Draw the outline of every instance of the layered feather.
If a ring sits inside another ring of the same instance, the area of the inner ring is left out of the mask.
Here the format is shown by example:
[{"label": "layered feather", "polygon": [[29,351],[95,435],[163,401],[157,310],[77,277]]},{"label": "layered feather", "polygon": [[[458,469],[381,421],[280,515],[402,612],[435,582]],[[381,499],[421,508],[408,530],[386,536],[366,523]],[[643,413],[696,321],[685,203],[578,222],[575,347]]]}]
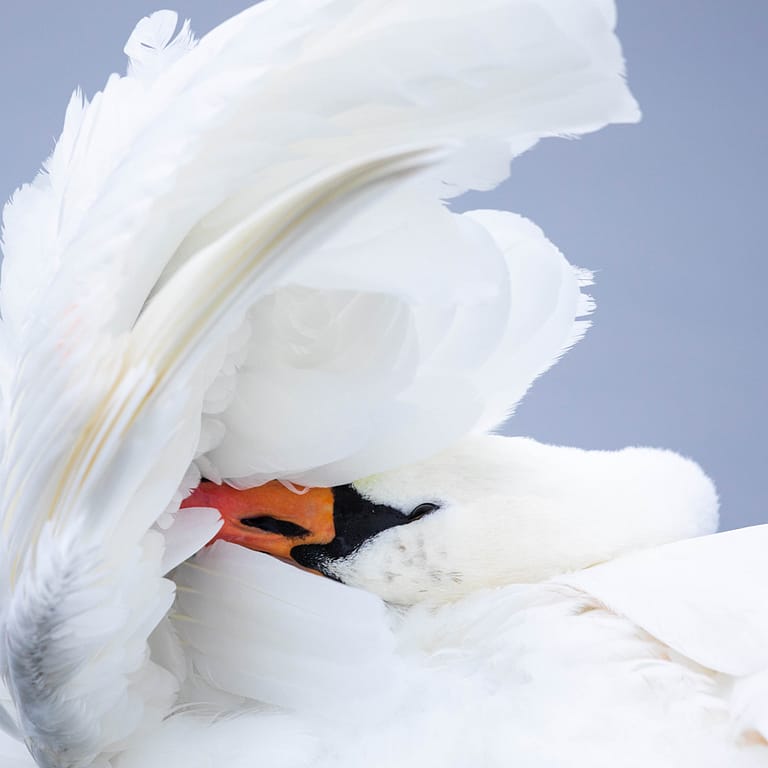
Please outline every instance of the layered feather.
[{"label": "layered feather", "polygon": [[[339,702],[354,701],[364,711],[376,710],[377,699],[387,698],[399,686],[398,665],[391,622],[383,603],[371,594],[319,578],[313,578],[271,557],[220,541],[178,570],[174,576],[179,592],[172,620],[191,667],[192,679],[247,700],[329,718],[350,716],[345,706],[339,713]],[[180,698],[188,704],[203,703],[206,697],[191,686]]]},{"label": "layered feather", "polygon": [[765,562],[763,556],[768,535],[768,526],[762,525],[674,543],[646,550],[566,577],[562,581],[594,596],[616,613],[626,616],[649,633],[702,666],[736,677],[746,676],[768,668],[768,614],[755,594],[755,588],[764,580]]},{"label": "layered feather", "polygon": [[[465,434],[494,427],[505,418],[530,385],[585,328],[576,318],[590,310],[580,290],[580,276],[532,223],[511,214],[489,211],[457,215],[428,200],[411,199],[404,212],[401,194],[361,216],[334,239],[289,271],[249,313],[242,359],[236,377],[226,374],[213,383],[214,392],[231,383],[222,401],[216,398],[209,409],[223,426],[219,444],[204,456],[203,475],[248,487],[279,477],[310,485],[341,484],[431,455]],[[384,214],[391,226],[380,231]]]},{"label": "layered feather", "polygon": [[[3,279],[0,288],[2,363],[2,670],[15,705],[14,720],[40,766],[99,766],[154,728],[168,713],[187,672],[165,615],[174,593],[164,571],[204,544],[216,526],[210,515],[194,515],[167,528],[181,490],[197,482],[192,460],[223,476],[250,482],[276,476],[327,484],[432,452],[461,433],[485,426],[509,410],[531,382],[574,339],[574,317],[582,309],[577,276],[528,223],[489,215],[454,217],[438,201],[470,187],[488,187],[505,176],[509,159],[543,136],[581,133],[638,114],[624,84],[611,4],[599,0],[574,7],[557,0],[407,2],[403,0],[283,0],[260,3],[194,44],[186,24],[175,38],[176,16],[164,11],[141,21],[126,48],[131,60],[127,77],[113,76],[89,104],[77,93],[68,107],[62,135],[42,174],[4,209]],[[297,414],[277,398],[278,392],[304,403],[320,381],[331,403],[347,406],[332,426],[318,408]],[[238,403],[259,401],[262,415],[244,441],[237,431]],[[542,302],[513,305],[531,279]],[[519,367],[509,387],[499,388],[495,378]],[[364,270],[352,255],[359,248],[372,252]],[[529,335],[537,335],[536,352],[524,349]],[[295,356],[284,365],[293,334]],[[288,380],[269,377],[283,366]],[[297,454],[284,456],[289,439]]]},{"label": "layered feather", "polygon": [[[261,570],[261,555],[240,549],[236,558],[251,561],[239,572],[252,578],[226,590],[225,605],[214,608],[208,626],[196,625],[183,615],[175,619],[182,638],[213,665],[202,674],[238,695],[290,697],[298,709],[288,713],[234,699],[216,716],[198,706],[189,706],[119,761],[120,768],[202,768],[217,760],[231,768],[247,768],[256,759],[275,768],[413,765],[428,767],[478,765],[502,768],[513,760],[529,767],[619,765],[629,768],[693,766],[755,768],[765,764],[766,746],[743,714],[759,712],[759,699],[750,699],[753,709],[744,710],[748,682],[755,690],[760,682],[754,675],[738,681],[700,664],[631,618],[642,575],[649,581],[644,603],[669,625],[665,631],[716,647],[727,634],[737,645],[741,628],[730,623],[728,601],[689,591],[685,577],[676,579],[674,547],[681,546],[690,557],[701,542],[704,562],[726,578],[717,591],[724,596],[742,588],[754,595],[755,562],[750,559],[744,577],[722,567],[738,552],[752,552],[745,533],[735,539],[720,536],[670,546],[648,556],[669,565],[660,587],[634,556],[554,580],[481,591],[449,605],[412,607],[406,614],[390,609],[390,627],[382,623],[373,602],[351,611],[360,594],[275,563]],[[225,557],[227,544],[184,567],[182,599],[190,605],[212,600],[239,569]],[[256,677],[241,672],[249,650],[256,656],[273,661]],[[706,628],[687,609],[684,599],[707,604]],[[366,634],[365,621],[374,634],[370,656],[359,644]],[[612,590],[614,607],[608,607],[597,595],[602,588]],[[255,609],[250,618],[237,609],[238,598]],[[596,591],[567,582],[591,579]],[[628,586],[626,611],[621,610],[623,585]],[[378,686],[378,696],[367,696],[367,684]],[[333,677],[334,668],[344,674],[338,686]],[[323,709],[314,709],[320,692]],[[211,631],[221,621],[221,634]]]},{"label": "layered feather", "polygon": [[[166,67],[151,77],[113,78],[89,106],[74,97],[61,138],[43,176],[19,194],[6,213],[3,316],[12,329],[25,325],[31,308],[51,304],[50,292],[76,297],[91,323],[114,333],[132,328],[148,299],[190,257],[233,228],[271,197],[326,166],[394,146],[461,140],[451,160],[387,210],[373,211],[365,223],[366,245],[391,232],[390,250],[381,246],[368,258],[402,277],[399,285],[433,283],[448,248],[463,256],[464,272],[445,281],[437,319],[433,310],[424,322],[433,325],[474,314],[476,302],[463,294],[466,272],[477,262],[478,236],[437,225],[437,199],[469,187],[486,187],[506,176],[508,159],[543,136],[581,133],[611,121],[636,119],[636,108],[623,83],[621,54],[611,30],[614,22],[606,2],[584,3],[577,12],[564,3],[494,0],[470,7],[461,1],[413,4],[335,0],[331,2],[264,2],[235,18],[192,48],[186,29],[170,41],[171,17],[161,13],[143,21],[128,46],[138,68],[158,59]],[[425,442],[422,456],[464,433],[473,420],[484,425],[510,410],[542,365],[530,366],[509,355],[497,376],[512,374],[507,394],[498,391],[494,416],[480,415],[489,385],[463,385],[466,369],[477,366],[477,354],[506,332],[503,313],[477,324],[477,336],[490,340],[468,360],[466,344],[442,356],[442,382],[417,381],[413,371],[380,398],[378,418],[327,450],[291,463],[250,455],[246,467],[218,468],[221,477],[288,475],[330,484],[343,475],[338,463],[367,449],[371,454],[392,453],[391,440],[378,452],[375,426],[398,418],[399,399],[413,403],[416,420],[420,412],[434,412],[408,439],[396,439],[398,450]],[[276,433],[317,446],[328,435],[327,423],[304,418],[300,436],[284,421]],[[540,352],[542,360],[553,361],[574,334],[564,328]],[[427,365],[431,350],[418,338],[416,366]],[[434,392],[451,377],[457,379],[438,406]],[[375,458],[363,465],[348,464],[346,477],[359,466],[365,475],[377,468]],[[362,396],[375,377],[359,377],[353,395]],[[303,476],[311,468],[333,464],[337,471]],[[401,287],[374,286],[402,300]],[[499,284],[498,268],[482,278]],[[542,287],[557,298],[558,281]],[[440,423],[442,440],[426,437]],[[380,370],[390,361],[385,350],[376,364]],[[333,253],[321,261],[333,275]],[[398,260],[392,264],[391,248],[401,249]],[[338,435],[354,427],[350,417]],[[263,394],[255,383],[251,401]],[[392,322],[378,317],[377,329]],[[414,198],[420,205],[407,216]],[[504,287],[494,289],[503,302]]]},{"label": "layered feather", "polygon": [[[178,685],[169,672],[150,661],[147,640],[170,606],[174,588],[163,577],[164,546],[161,534],[149,530],[171,500],[194,453],[202,401],[200,365],[207,343],[214,344],[235,324],[276,261],[290,262],[307,237],[319,237],[352,204],[430,160],[423,152],[407,151],[312,178],[191,259],[153,299],[134,330],[113,345],[86,346],[87,334],[78,338],[78,350],[99,363],[82,386],[69,385],[67,396],[54,402],[56,378],[37,388],[33,382],[51,366],[66,381],[74,381],[82,355],[70,353],[55,333],[38,339],[39,369],[22,364],[8,402],[11,419],[2,469],[5,517],[3,647],[4,668],[28,745],[40,766],[88,766],[118,750],[169,713]],[[208,521],[191,518],[171,540],[189,554],[205,545],[213,531]],[[29,419],[34,406],[49,408],[46,419]],[[61,419],[66,429],[46,431],[52,418]],[[45,450],[29,451],[45,440]]]}]

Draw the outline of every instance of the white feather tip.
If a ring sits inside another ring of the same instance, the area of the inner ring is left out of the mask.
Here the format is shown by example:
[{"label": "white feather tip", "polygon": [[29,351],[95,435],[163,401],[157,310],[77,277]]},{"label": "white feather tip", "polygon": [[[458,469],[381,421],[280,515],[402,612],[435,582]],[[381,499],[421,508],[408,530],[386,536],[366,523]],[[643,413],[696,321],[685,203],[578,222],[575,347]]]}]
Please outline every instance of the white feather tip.
[{"label": "white feather tip", "polygon": [[129,57],[128,76],[150,80],[181,57],[197,43],[190,29],[189,19],[185,20],[177,34],[178,14],[173,10],[159,10],[143,18],[138,22],[124,48],[124,53]]}]

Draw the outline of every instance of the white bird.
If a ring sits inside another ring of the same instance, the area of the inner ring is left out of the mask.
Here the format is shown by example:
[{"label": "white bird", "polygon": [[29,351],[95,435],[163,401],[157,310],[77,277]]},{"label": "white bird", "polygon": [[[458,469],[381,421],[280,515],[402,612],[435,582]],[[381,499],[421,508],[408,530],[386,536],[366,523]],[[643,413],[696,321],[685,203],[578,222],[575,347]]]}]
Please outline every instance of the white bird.
[{"label": "white bird", "polygon": [[[173,570],[206,545],[222,525],[217,511],[176,508],[201,477],[246,489],[270,480],[320,487],[341,486],[431,457],[467,435],[484,433],[508,414],[534,379],[582,334],[591,302],[580,292],[589,275],[573,269],[532,223],[498,211],[453,215],[443,201],[469,188],[489,188],[507,175],[509,160],[544,136],[575,135],[638,117],[626,85],[611,1],[537,0],[280,0],[257,5],[195,43],[186,22],[176,36],[176,14],[161,11],[141,21],[127,43],[129,74],[112,78],[88,105],[77,93],[69,104],[61,137],[41,176],[18,192],[4,212],[0,350],[2,409],[0,581],[0,669],[8,691],[0,723],[8,734],[6,765],[30,766],[22,741],[39,766],[253,765],[356,765],[373,747],[360,739],[379,723],[379,764],[392,755],[463,761],[479,744],[444,742],[392,716],[417,685],[430,691],[424,711],[439,713],[452,688],[493,692],[484,676],[442,676],[392,647],[421,625],[392,634],[382,600],[298,573],[231,544],[216,544],[191,565]],[[307,608],[315,600],[341,607],[330,616]],[[515,758],[510,745],[489,755],[506,763]],[[475,712],[499,698],[468,697]],[[282,524],[274,515],[259,514],[259,527]],[[221,665],[227,646],[241,664]],[[190,582],[201,573],[213,574],[207,586]],[[346,698],[329,696],[329,683],[347,692]],[[355,584],[365,580],[350,573],[332,574]],[[284,707],[289,713],[267,715],[264,706]],[[367,705],[350,712],[354,696]],[[433,721],[455,731],[456,721]]]},{"label": "white bird", "polygon": [[[671,452],[636,448],[607,452],[545,446],[526,439],[476,435],[425,461],[332,489],[314,489],[303,496],[273,483],[243,492],[207,483],[192,499],[217,505],[224,517],[223,537],[278,555],[379,596],[392,606],[387,616],[374,598],[253,555],[237,545],[220,541],[177,570],[178,612],[172,620],[192,664],[212,687],[248,698],[259,697],[305,717],[273,715],[272,725],[264,729],[262,712],[210,725],[224,743],[243,743],[257,727],[259,748],[277,765],[578,766],[768,766],[768,612],[762,599],[768,525],[709,536],[717,527],[717,498],[711,482],[695,464]],[[155,766],[150,756],[161,753],[175,765],[203,765],[215,755],[206,744],[210,732],[179,740],[179,730],[158,733],[126,766]]]}]

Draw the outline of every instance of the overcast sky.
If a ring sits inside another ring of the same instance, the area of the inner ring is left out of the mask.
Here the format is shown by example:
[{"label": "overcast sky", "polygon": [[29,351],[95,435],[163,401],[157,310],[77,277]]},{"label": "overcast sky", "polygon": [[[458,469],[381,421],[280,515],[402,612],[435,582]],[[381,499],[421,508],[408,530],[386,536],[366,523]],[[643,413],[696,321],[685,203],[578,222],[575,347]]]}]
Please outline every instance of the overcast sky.
[{"label": "overcast sky", "polygon": [[[768,74],[768,2],[762,0],[619,0],[620,34],[626,52],[630,84],[645,113],[641,125],[611,128],[576,142],[550,140],[515,162],[509,182],[473,203],[519,211],[535,220],[573,263],[596,270],[598,308],[590,334],[533,388],[508,426],[510,433],[530,435],[544,441],[598,448],[615,448],[630,444],[668,447],[697,459],[720,487],[724,528],[768,520],[765,486],[768,420],[763,379],[766,370],[764,294],[768,276],[764,241],[768,137],[765,81]],[[18,184],[31,178],[58,133],[69,93],[78,83],[91,95],[112,71],[124,71],[122,47],[136,20],[163,4],[144,0],[32,0],[6,1],[0,9],[0,77],[4,103],[0,120],[0,198],[5,199]],[[233,0],[179,0],[169,6],[190,17],[198,34],[250,4]]]}]

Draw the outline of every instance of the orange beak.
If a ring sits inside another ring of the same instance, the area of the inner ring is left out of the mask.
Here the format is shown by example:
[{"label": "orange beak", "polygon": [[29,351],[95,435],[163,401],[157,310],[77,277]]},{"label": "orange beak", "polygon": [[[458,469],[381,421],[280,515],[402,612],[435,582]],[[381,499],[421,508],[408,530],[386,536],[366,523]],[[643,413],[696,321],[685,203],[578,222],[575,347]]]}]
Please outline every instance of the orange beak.
[{"label": "orange beak", "polygon": [[292,547],[308,544],[328,544],[335,538],[333,493],[327,488],[299,489],[299,493],[293,492],[275,480],[256,488],[241,490],[204,480],[183,503],[182,507],[206,507],[218,509],[225,523],[212,541],[223,540],[235,543],[254,550],[264,552],[296,564],[291,557]]}]

